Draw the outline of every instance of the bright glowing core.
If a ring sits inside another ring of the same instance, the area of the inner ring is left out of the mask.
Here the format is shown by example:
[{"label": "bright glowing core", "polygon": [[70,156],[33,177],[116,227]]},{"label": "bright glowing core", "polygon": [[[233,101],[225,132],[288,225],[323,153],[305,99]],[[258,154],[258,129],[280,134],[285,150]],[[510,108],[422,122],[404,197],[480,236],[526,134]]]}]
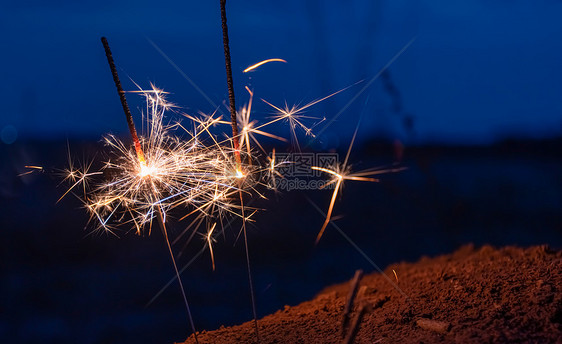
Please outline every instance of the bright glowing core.
[{"label": "bright glowing core", "polygon": [[140,165],[140,170],[139,175],[142,179],[143,178],[150,175],[154,172],[155,169],[154,168],[147,165],[146,162],[141,162]]}]

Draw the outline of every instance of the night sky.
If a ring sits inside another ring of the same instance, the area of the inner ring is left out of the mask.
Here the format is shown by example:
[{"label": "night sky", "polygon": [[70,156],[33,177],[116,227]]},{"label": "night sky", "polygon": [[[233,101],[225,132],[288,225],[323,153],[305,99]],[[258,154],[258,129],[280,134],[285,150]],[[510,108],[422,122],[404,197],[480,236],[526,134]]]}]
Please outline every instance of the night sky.
[{"label": "night sky", "polygon": [[[402,1],[293,1],[280,2],[240,1],[229,3],[229,18],[233,67],[239,106],[248,98],[243,86],[248,85],[255,90],[256,96],[281,104],[286,100],[289,104],[309,102],[362,80],[366,81],[311,110],[310,115],[331,119],[412,37],[417,39],[390,67],[387,74],[373,83],[319,140],[326,146],[339,146],[342,138],[350,137],[360,112],[365,112],[359,138],[379,136],[409,140],[413,143],[441,142],[450,143],[489,143],[504,137],[540,138],[558,136],[562,131],[562,43],[562,2],[553,0],[535,1]],[[4,50],[0,57],[2,109],[0,119],[3,143],[32,138],[65,139],[81,138],[98,139],[106,132],[125,133],[126,129],[99,39],[103,34],[109,38],[126,90],[136,89],[127,76],[144,88],[152,82],[171,93],[170,99],[190,113],[215,110],[149,43],[149,38],[219,106],[227,98],[218,5],[216,1],[140,1],[115,3],[96,1],[4,1],[1,6],[0,21]],[[256,62],[273,57],[286,59],[288,64],[269,64],[252,73],[243,74],[241,70]],[[258,119],[272,113],[264,104],[258,104],[255,114]],[[411,123],[414,135],[404,128],[405,117]]]}]

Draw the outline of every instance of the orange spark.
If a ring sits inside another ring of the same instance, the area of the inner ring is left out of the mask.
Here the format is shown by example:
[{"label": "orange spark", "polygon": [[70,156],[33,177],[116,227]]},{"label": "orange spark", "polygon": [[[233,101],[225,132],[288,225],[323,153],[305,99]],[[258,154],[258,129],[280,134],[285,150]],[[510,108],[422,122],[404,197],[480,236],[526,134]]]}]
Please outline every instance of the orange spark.
[{"label": "orange spark", "polygon": [[286,63],[288,62],[284,60],[279,58],[273,58],[271,59],[267,59],[250,66],[244,70],[243,69],[243,73],[245,73],[253,70],[267,63],[272,62],[281,62]]},{"label": "orange spark", "polygon": [[325,184],[324,187],[328,186],[336,182],[325,220],[321,229],[316,238],[316,244],[318,243],[331,219],[332,213],[337,196],[344,180],[366,181],[373,182],[377,182],[380,180],[376,178],[369,178],[368,176],[378,175],[379,174],[404,170],[405,168],[380,169],[378,168],[366,170],[351,174],[350,171],[351,167],[348,165],[348,161],[361,121],[359,121],[347,151],[343,164],[334,166],[331,169],[314,166],[310,169],[316,170],[330,174],[333,176],[332,180]]},{"label": "orange spark", "polygon": [[210,255],[211,255],[212,266],[212,270],[215,271],[215,263],[213,250],[212,245],[212,234],[216,226],[216,224],[215,222],[207,234],[206,239],[209,246]]}]

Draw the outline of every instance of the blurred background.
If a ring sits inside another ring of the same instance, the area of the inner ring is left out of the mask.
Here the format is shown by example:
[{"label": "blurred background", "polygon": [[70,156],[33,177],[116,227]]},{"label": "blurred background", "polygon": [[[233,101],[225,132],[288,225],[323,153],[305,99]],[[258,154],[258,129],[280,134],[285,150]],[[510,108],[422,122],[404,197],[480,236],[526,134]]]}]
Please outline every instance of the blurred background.
[{"label": "blurred background", "polygon": [[[362,121],[350,159],[355,170],[398,163],[408,170],[383,176],[381,183],[346,183],[335,209],[336,223],[380,267],[399,261],[450,252],[464,244],[521,245],[548,244],[556,249],[562,247],[562,8],[561,0],[519,1],[359,0],[351,1],[292,0],[279,2],[240,1],[227,4],[233,70],[238,106],[247,102],[246,85],[255,91],[254,119],[264,120],[273,114],[260,97],[278,105],[304,104],[354,84],[348,89],[308,110],[307,115],[327,119],[315,127],[316,139],[300,135],[303,151],[345,153],[360,116]],[[127,128],[99,38],[107,35],[126,91],[153,84],[171,93],[168,98],[188,113],[224,111],[227,98],[220,19],[219,1],[123,1],[118,3],[59,1],[3,1],[0,5],[0,28],[4,48],[0,58],[0,157],[0,342],[91,343],[133,342],[142,343],[181,341],[190,333],[179,289],[174,283],[150,305],[146,305],[174,275],[162,236],[140,237],[122,232],[119,239],[109,235],[92,235],[79,200],[69,197],[56,203],[65,190],[58,176],[42,174],[20,175],[28,164],[62,169],[68,165],[68,148],[77,160],[92,158],[100,148],[100,138],[109,132],[127,139]],[[332,226],[317,247],[313,241],[324,220],[310,202],[326,210],[331,194],[328,190],[303,190],[272,194],[250,229],[249,238],[259,316],[311,298],[325,286],[351,278],[356,269],[375,270]],[[198,254],[203,242],[197,242],[182,250],[177,262],[183,266],[196,257],[183,276],[197,328],[208,330],[252,319],[243,245],[236,240],[236,223],[215,246],[217,270],[212,272],[208,251]],[[241,73],[249,65],[268,58],[284,58],[288,63],[269,63],[250,73]],[[133,114],[140,119],[141,97],[128,95]],[[289,152],[295,147],[265,141],[266,146]],[[279,126],[275,134],[288,136],[287,128]],[[177,223],[172,230],[179,231],[188,224]],[[185,76],[200,88],[206,96],[197,91]]]}]

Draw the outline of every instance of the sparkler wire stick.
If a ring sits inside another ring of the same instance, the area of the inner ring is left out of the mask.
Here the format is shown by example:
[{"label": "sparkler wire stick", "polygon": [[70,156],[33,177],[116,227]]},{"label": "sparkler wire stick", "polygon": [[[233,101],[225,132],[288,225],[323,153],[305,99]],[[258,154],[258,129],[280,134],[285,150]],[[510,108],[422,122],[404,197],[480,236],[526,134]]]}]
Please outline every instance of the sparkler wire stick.
[{"label": "sparkler wire stick", "polygon": [[[249,282],[251,296],[252,302],[252,309],[254,317],[254,326],[257,339],[257,342],[260,343],[259,330],[257,319],[257,315],[253,284],[250,263],[250,259],[249,255],[247,235],[246,227],[246,223],[244,220],[242,221],[243,229],[244,239],[246,258],[247,267]],[[244,216],[244,209],[243,196],[241,190],[239,193],[242,211],[242,215]]]},{"label": "sparkler wire stick", "polygon": [[225,60],[229,98],[229,102],[231,117],[231,123],[233,134],[233,143],[238,165],[240,165],[241,161],[239,149],[239,141],[238,136],[239,136],[237,123],[235,99],[232,72],[230,51],[226,11],[226,0],[220,0],[221,14],[221,23],[222,29]]},{"label": "sparkler wire stick", "polygon": [[[129,108],[125,95],[125,93],[120,82],[116,67],[112,55],[107,39],[103,36],[101,40],[105,50],[106,55],[117,91],[119,95],[123,109],[125,113],[130,133],[134,142],[136,152],[141,166],[145,165],[146,163],[142,149],[135,127],[132,115]],[[197,335],[192,316],[183,285],[175,260],[168,236],[161,207],[158,205],[157,219],[164,236],[173,264],[181,291],[187,311],[189,320],[196,343],[198,343]]]},{"label": "sparkler wire stick", "polygon": [[182,282],[173,253],[168,236],[167,230],[165,225],[162,211],[160,206],[158,206],[158,214],[157,218],[165,239],[170,255],[172,259],[173,266],[175,271],[184,301],[187,309],[189,321],[193,332],[196,343],[198,343],[197,335],[194,324],[193,319]]},{"label": "sparkler wire stick", "polygon": [[130,133],[134,142],[136,152],[140,162],[144,164],[145,160],[144,155],[138,137],[134,124],[132,116],[126,100],[125,93],[122,87],[112,55],[108,42],[106,37],[102,37],[101,40],[105,50],[106,55],[110,68],[113,78],[126,118]]},{"label": "sparkler wire stick", "polygon": [[[240,172],[241,164],[239,136],[236,113],[235,98],[232,73],[231,61],[229,45],[228,31],[226,9],[226,0],[220,0],[221,16],[221,23],[223,36],[223,40],[228,89],[229,93],[229,98],[231,117],[231,123],[233,134],[233,138],[232,139],[236,157],[238,172]],[[245,220],[243,196],[242,191],[239,191],[239,195],[241,206],[244,240],[245,245],[247,269],[249,282],[255,331],[257,342],[260,343],[259,330],[257,319],[256,305],[253,287],[253,283],[250,265],[248,244]]]}]

